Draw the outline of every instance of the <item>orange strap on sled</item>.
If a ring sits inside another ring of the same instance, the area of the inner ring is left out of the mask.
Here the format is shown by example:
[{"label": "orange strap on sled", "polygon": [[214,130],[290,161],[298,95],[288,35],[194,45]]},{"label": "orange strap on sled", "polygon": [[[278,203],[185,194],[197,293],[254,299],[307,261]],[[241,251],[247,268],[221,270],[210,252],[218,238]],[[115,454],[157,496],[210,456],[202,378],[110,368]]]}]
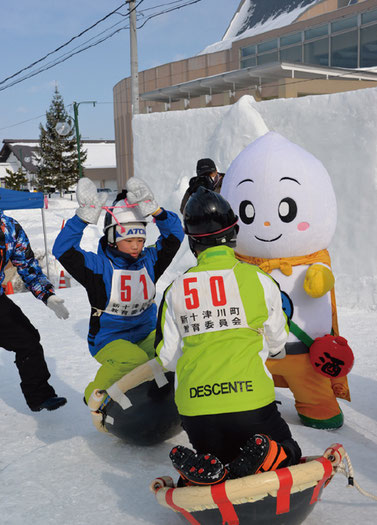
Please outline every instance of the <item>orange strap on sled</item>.
[{"label": "orange strap on sled", "polygon": [[226,494],[225,483],[221,483],[216,485],[211,486],[211,494],[214,502],[218,507],[222,517],[222,525],[239,525],[239,520],[233,505]]},{"label": "orange strap on sled", "polygon": [[292,475],[288,468],[282,468],[275,471],[278,477],[280,485],[277,493],[276,500],[276,515],[281,514],[289,512],[290,508],[290,499],[291,489],[293,484],[293,480]]},{"label": "orange strap on sled", "polygon": [[320,490],[331,475],[333,471],[332,463],[326,458],[322,457],[318,457],[320,458],[315,458],[315,461],[317,461],[321,463],[324,469],[324,473],[323,477],[317,484],[314,488],[310,504],[317,502]]},{"label": "orange strap on sled", "polygon": [[200,523],[187,511],[185,509],[174,504],[173,499],[173,493],[175,489],[174,488],[170,488],[166,493],[165,498],[166,502],[172,509],[181,513],[187,520],[191,525],[200,525]]}]

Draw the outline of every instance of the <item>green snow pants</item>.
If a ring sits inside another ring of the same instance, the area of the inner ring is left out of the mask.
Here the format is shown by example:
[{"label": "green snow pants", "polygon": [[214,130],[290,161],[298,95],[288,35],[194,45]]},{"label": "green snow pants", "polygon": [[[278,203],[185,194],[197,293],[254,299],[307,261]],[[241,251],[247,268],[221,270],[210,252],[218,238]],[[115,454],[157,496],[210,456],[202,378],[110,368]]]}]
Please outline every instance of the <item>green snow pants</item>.
[{"label": "green snow pants", "polygon": [[120,339],[112,341],[102,348],[94,357],[101,365],[93,381],[89,383],[85,390],[85,400],[88,401],[93,390],[98,389],[106,389],[135,368],[140,365],[155,357],[154,341],[155,339],[155,329],[144,339],[135,344],[125,340]]}]

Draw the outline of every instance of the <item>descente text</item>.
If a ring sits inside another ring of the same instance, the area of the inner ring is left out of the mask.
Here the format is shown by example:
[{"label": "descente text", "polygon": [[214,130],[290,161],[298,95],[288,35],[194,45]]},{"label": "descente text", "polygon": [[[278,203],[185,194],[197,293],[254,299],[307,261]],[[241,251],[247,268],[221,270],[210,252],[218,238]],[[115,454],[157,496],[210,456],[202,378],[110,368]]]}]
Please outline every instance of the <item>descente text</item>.
[{"label": "descente text", "polygon": [[213,395],[228,394],[232,393],[245,392],[249,392],[253,391],[252,385],[252,381],[235,381],[233,382],[215,383],[212,385],[203,385],[196,387],[190,388],[190,398],[201,397],[207,397]]}]

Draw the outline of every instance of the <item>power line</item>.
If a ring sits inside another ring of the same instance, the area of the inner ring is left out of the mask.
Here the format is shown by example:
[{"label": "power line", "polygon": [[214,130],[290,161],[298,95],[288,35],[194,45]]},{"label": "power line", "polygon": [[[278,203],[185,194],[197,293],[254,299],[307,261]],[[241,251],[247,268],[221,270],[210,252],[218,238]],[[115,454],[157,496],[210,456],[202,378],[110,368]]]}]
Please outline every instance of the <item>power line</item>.
[{"label": "power line", "polygon": [[[99,40],[92,44],[85,47],[81,47],[87,43],[93,40],[104,33],[123,22],[123,21],[117,23],[95,36],[83,43],[78,46],[69,52],[67,52],[51,62],[48,63],[36,70],[10,83],[3,87],[0,87],[0,92],[10,87],[39,74],[67,60],[73,56],[82,52],[90,48],[95,46],[113,36],[117,33],[124,29],[128,28],[128,26],[125,26],[115,31],[106,37]],[[74,52],[77,48],[79,50]]]},{"label": "power line", "polygon": [[0,128],[0,131],[10,128],[15,127],[19,125],[24,124],[42,117],[46,114],[43,114],[29,119],[24,121],[13,124]]},{"label": "power line", "polygon": [[66,42],[54,50],[48,53],[43,57],[39,59],[10,76],[0,81],[0,85],[4,84],[7,81],[17,76],[22,72],[26,70],[31,68],[44,60],[49,56],[57,52],[68,45],[74,40],[80,37],[87,32],[95,27],[100,23],[108,18],[125,6],[124,2],[123,4],[93,24],[89,27],[70,39],[70,40]]},{"label": "power line", "polygon": [[138,29],[141,29],[147,22],[153,18],[162,15],[160,14],[165,14],[182,8],[191,5],[195,4],[202,1],[203,0],[193,0],[189,1],[184,4],[177,6],[173,8],[167,9],[156,14],[149,15],[142,25],[139,26]]},{"label": "power line", "polygon": [[[154,7],[145,8],[141,11],[138,11],[137,14],[138,17],[143,16],[143,14],[145,11],[149,11],[160,7],[163,7],[174,4],[178,4],[178,5],[188,0],[174,0],[170,2],[166,2],[163,4],[161,4],[153,6]],[[118,15],[123,17],[128,16],[121,13],[115,13],[118,14]]]},{"label": "power line", "polygon": [[[36,116],[26,120],[13,124],[11,124],[7,126],[1,127],[0,130],[1,131],[11,128],[36,120],[45,116],[45,112],[44,114]],[[110,101],[106,101],[100,102],[96,101],[96,105],[109,105],[109,104],[113,105],[115,103]],[[72,103],[65,106],[67,108],[73,107],[73,103]]]},{"label": "power line", "polygon": [[[81,49],[80,48],[84,45],[100,35],[106,32],[117,25],[118,25],[123,21],[121,21],[108,28],[75,48],[80,50],[76,52],[68,52],[46,65],[41,67],[35,71],[28,74],[0,88],[0,92],[37,75],[67,60],[73,56],[99,44],[115,35],[115,34],[129,26],[125,26],[112,33],[106,37],[101,39],[96,42]],[[56,50],[49,53],[39,60],[34,63],[35,64],[41,62],[48,56],[56,52]],[[33,66],[30,65],[8,78],[12,78],[18,75],[22,71],[28,69]],[[57,49],[60,49],[79,36],[79,35],[70,39],[71,40]],[[102,18],[101,21],[113,14],[114,11]],[[134,9],[135,9],[145,0],[140,0]],[[91,29],[89,28],[81,32],[80,35],[81,35]],[[1,86],[5,81],[0,82]],[[98,25],[99,21],[93,25]],[[123,7],[126,4],[122,4]]]},{"label": "power line", "polygon": [[[30,73],[0,88],[0,92],[37,75],[45,71],[54,67],[59,64],[80,53],[105,41],[121,31],[125,29],[129,29],[128,25],[121,27],[90,45],[85,46],[85,44],[95,39],[100,35],[105,33],[120,23],[118,22],[75,48],[73,49],[79,49],[75,52],[68,52],[55,60],[33,72]],[[153,18],[182,8],[203,1],[201,0],[175,0],[175,1],[148,8],[139,12],[139,13],[160,7],[176,4],[174,7],[149,15],[147,19],[138,27],[138,29],[142,28],[147,22]],[[107,15],[87,29],[83,31],[55,50],[49,53],[42,58],[9,77],[8,80],[18,75],[23,71],[29,69],[34,65],[41,62],[59,49],[61,49],[99,23],[113,14],[120,9],[120,7]],[[133,10],[137,9],[144,0],[140,0]],[[7,79],[4,79],[0,84],[4,84]],[[129,16],[129,13],[123,16]]]}]

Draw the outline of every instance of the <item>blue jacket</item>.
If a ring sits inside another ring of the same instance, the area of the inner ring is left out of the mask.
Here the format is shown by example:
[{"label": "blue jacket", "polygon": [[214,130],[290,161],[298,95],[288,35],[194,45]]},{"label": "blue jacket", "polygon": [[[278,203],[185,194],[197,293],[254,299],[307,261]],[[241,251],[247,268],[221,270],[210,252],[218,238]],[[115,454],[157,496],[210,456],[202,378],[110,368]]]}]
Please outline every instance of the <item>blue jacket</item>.
[{"label": "blue jacket", "polygon": [[[38,262],[35,258],[27,236],[19,223],[11,217],[7,216],[0,210],[0,284],[4,281],[5,275],[5,268],[9,261],[15,266],[26,287],[32,292],[35,297],[46,303],[48,298],[55,293],[53,286],[44,274]],[[4,293],[4,289],[0,285],[0,296]]]},{"label": "blue jacket", "polygon": [[68,221],[57,237],[53,249],[53,253],[67,271],[86,289],[91,307],[91,312],[88,337],[89,350],[93,356],[109,342],[119,339],[123,339],[135,343],[147,337],[156,327],[157,308],[154,302],[155,284],[171,262],[179,248],[184,236],[181,222],[175,213],[164,210],[155,218],[155,222],[160,231],[160,235],[155,245],[146,247],[136,259],[109,246],[105,237],[100,238],[97,254],[80,249],[80,243],[84,230],[87,224],[76,215]]}]

